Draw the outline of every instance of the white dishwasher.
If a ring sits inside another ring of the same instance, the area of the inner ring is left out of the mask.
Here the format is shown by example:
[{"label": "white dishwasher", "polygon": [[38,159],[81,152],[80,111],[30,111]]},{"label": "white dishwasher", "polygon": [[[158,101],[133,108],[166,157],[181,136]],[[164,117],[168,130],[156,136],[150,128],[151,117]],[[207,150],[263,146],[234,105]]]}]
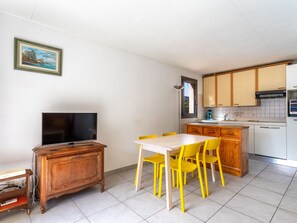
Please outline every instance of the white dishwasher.
[{"label": "white dishwasher", "polygon": [[279,158],[286,159],[287,154],[286,149],[286,127],[272,125],[274,126],[264,125],[256,125],[255,128],[255,154],[273,157]]}]

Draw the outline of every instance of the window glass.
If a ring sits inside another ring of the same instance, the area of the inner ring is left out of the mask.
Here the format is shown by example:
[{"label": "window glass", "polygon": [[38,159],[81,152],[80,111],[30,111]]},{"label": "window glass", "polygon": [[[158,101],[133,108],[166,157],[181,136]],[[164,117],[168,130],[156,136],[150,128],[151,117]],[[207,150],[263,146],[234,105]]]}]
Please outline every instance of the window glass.
[{"label": "window glass", "polygon": [[182,93],[182,98],[181,102],[182,104],[181,108],[182,112],[182,118],[196,118],[197,116],[197,80],[182,76],[182,84],[183,88]]}]

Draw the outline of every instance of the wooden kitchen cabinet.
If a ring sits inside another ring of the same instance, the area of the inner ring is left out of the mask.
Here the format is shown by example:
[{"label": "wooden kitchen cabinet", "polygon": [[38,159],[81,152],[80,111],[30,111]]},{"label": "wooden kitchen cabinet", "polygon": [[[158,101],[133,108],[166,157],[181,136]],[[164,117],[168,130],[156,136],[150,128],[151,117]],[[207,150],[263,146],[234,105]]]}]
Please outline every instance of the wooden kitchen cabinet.
[{"label": "wooden kitchen cabinet", "polygon": [[206,76],[208,77],[203,77],[203,107],[215,107],[216,105],[216,77],[214,76]]},{"label": "wooden kitchen cabinet", "polygon": [[229,74],[223,74],[217,75],[217,105],[218,107],[222,107],[231,106],[231,73],[227,73]]},{"label": "wooden kitchen cabinet", "polygon": [[258,68],[258,91],[280,90],[282,90],[286,89],[286,65],[288,64],[281,64],[279,65],[269,66],[261,68]]},{"label": "wooden kitchen cabinet", "polygon": [[37,176],[39,180],[38,190],[38,194],[40,198],[40,209],[41,213],[44,213],[46,209],[46,202],[51,199],[59,197],[63,195],[73,193],[81,190],[85,188],[93,186],[97,184],[101,184],[101,192],[104,192],[104,148],[107,146],[94,142],[73,146],[65,145],[40,147],[35,150],[35,156]]},{"label": "wooden kitchen cabinet", "polygon": [[[192,134],[200,135],[221,137],[222,139],[220,149],[220,155],[223,171],[223,172],[231,174],[237,176],[243,176],[248,173],[249,166],[248,161],[248,126],[221,126],[206,124],[208,125],[198,124],[187,124],[186,127],[187,133]],[[193,130],[197,127],[197,131]]]},{"label": "wooden kitchen cabinet", "polygon": [[256,85],[256,69],[250,69],[252,70],[247,70],[233,73],[233,106],[256,106],[257,104],[257,100],[255,99]]}]

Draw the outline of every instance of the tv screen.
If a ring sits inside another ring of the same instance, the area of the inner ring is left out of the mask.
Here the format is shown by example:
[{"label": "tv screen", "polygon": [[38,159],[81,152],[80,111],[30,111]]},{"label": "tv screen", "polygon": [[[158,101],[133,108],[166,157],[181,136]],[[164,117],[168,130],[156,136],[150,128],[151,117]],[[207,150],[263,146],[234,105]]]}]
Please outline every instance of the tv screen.
[{"label": "tv screen", "polygon": [[97,113],[42,113],[42,145],[61,143],[65,143],[67,142],[71,143],[79,141],[92,140],[97,140]]}]

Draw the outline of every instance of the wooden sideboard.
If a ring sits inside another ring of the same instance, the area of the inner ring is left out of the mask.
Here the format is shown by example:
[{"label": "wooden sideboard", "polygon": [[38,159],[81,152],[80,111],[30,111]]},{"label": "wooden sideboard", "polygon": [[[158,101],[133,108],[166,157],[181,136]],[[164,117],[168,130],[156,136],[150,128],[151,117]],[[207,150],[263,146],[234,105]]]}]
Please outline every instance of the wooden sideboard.
[{"label": "wooden sideboard", "polygon": [[102,193],[104,190],[104,151],[105,145],[95,142],[88,143],[68,146],[68,144],[55,146],[49,146],[36,148],[34,152],[35,156],[35,169],[39,181],[37,195],[39,195],[40,201],[40,210],[42,214],[46,211],[46,202],[51,199],[59,197],[63,195],[73,193],[100,183]]},{"label": "wooden sideboard", "polygon": [[243,176],[248,173],[249,168],[248,153],[248,126],[229,126],[205,124],[198,124],[195,123],[191,124],[186,124],[186,132],[190,134],[195,134],[199,135],[220,137],[222,138],[220,150],[220,155],[223,171],[224,172],[237,176]]}]

